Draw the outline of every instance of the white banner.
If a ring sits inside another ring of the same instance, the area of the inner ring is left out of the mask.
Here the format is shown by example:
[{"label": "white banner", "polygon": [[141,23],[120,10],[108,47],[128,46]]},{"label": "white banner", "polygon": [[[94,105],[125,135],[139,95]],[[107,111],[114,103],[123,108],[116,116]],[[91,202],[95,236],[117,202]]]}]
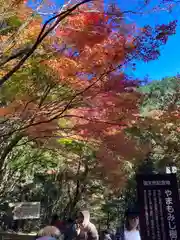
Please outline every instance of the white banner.
[{"label": "white banner", "polygon": [[23,219],[36,219],[40,218],[40,202],[19,202],[17,203],[11,203],[8,205],[14,206],[13,214],[13,218],[14,220]]}]

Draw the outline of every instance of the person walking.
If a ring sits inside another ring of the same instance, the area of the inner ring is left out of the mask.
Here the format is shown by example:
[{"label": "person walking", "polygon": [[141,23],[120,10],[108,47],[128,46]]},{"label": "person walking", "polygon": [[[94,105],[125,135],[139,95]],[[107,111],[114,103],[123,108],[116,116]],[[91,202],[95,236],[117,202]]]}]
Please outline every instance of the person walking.
[{"label": "person walking", "polygon": [[66,240],[99,240],[98,232],[94,224],[90,222],[90,215],[89,211],[85,210],[86,211],[81,211],[78,213],[74,223],[71,228],[71,232],[69,229],[69,232],[67,236],[66,235]]},{"label": "person walking", "polygon": [[74,224],[74,220],[70,218],[65,222],[64,238],[64,240],[69,240],[73,239],[75,232]]},{"label": "person walking", "polygon": [[51,225],[57,227],[63,235],[64,231],[65,226],[64,221],[62,221],[60,220],[58,215],[56,214],[55,214],[52,216]]},{"label": "person walking", "polygon": [[103,235],[103,240],[112,240],[110,231],[108,230],[104,230]]},{"label": "person walking", "polygon": [[139,212],[137,210],[131,209],[133,210],[129,209],[126,211],[125,218],[125,223],[123,227],[119,229],[118,230],[116,233],[116,240],[141,240],[139,228]]},{"label": "person walking", "polygon": [[53,226],[47,226],[43,228],[42,228],[38,233],[36,237],[36,240],[61,240],[62,238],[61,232],[60,231],[57,227]]}]

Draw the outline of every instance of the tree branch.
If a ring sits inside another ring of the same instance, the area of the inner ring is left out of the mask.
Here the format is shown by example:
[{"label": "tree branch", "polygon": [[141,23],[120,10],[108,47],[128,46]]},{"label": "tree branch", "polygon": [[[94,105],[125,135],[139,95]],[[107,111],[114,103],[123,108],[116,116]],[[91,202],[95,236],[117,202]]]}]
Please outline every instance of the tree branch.
[{"label": "tree branch", "polygon": [[[34,52],[44,39],[56,26],[58,26],[59,23],[68,16],[76,9],[83,4],[89,2],[93,0],[85,0],[75,5],[71,8],[53,17],[46,21],[42,28],[36,41],[32,47],[26,55],[20,60],[18,64],[14,67],[6,74],[0,79],[0,86],[1,86],[17,71],[18,71],[25,62]],[[57,19],[47,30],[46,32],[45,30],[49,23],[53,21],[53,20]]]},{"label": "tree branch", "polygon": [[1,67],[10,61],[14,59],[22,56],[27,53],[30,49],[30,47],[25,47],[25,48],[17,50],[16,53],[14,53],[10,56],[2,58],[2,60],[0,62],[0,67]]}]

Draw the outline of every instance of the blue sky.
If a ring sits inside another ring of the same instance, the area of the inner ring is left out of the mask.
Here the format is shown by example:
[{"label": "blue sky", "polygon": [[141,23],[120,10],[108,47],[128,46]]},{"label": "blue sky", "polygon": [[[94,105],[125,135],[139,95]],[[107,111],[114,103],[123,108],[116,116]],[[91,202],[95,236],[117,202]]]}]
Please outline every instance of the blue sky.
[{"label": "blue sky", "polygon": [[[140,62],[137,63],[136,71],[132,73],[135,77],[142,78],[149,76],[150,80],[159,80],[164,77],[169,76],[173,76],[180,72],[180,49],[179,45],[180,37],[180,14],[178,14],[178,10],[180,13],[180,8],[175,8],[175,10],[170,14],[165,11],[164,12],[142,16],[133,15],[129,16],[132,22],[134,21],[139,26],[143,26],[146,24],[154,25],[156,24],[167,23],[172,20],[176,19],[179,20],[177,31],[175,35],[170,37],[166,45],[161,48],[161,56],[157,60],[146,63]],[[133,10],[137,8],[136,4],[140,0],[118,0],[118,3],[122,10],[127,10],[131,9]],[[55,0],[59,6],[62,4],[62,0]],[[152,3],[155,4],[161,0],[151,0]],[[112,2],[112,0],[104,0],[107,2]]]},{"label": "blue sky", "polygon": [[[157,60],[149,62],[150,63],[137,63],[137,67],[135,72],[135,76],[142,78],[147,75],[149,75],[150,79],[154,80],[158,80],[163,78],[163,77],[176,75],[179,71],[180,74],[180,49],[179,45],[180,37],[180,26],[178,21],[178,25],[176,34],[170,37],[166,45],[164,45],[161,49],[161,56]],[[143,18],[140,17],[137,21],[140,25],[145,23],[155,25],[153,24],[162,23],[167,23],[172,20],[176,19],[180,19],[180,17],[177,12],[173,13],[170,15],[166,13],[156,15]]]},{"label": "blue sky", "polygon": [[179,45],[180,37],[180,27],[178,27],[176,36],[170,36],[168,43],[162,48],[161,55],[158,60],[153,61],[148,63],[137,63],[137,67],[135,72],[135,76],[142,78],[146,75],[149,75],[150,79],[154,80],[158,80],[164,77],[169,76],[173,76],[180,72],[180,49]]},{"label": "blue sky", "polygon": [[[151,81],[152,80],[159,80],[167,76],[173,76],[180,72],[180,49],[179,45],[180,37],[180,7],[176,7],[172,12],[170,15],[167,11],[165,11],[160,13],[160,12],[143,16],[139,16],[133,15],[131,16],[131,20],[136,22],[138,26],[143,26],[147,24],[153,25],[158,24],[167,23],[175,19],[179,20],[176,34],[170,37],[166,45],[164,45],[161,49],[161,56],[157,60],[146,63],[140,62],[137,63],[136,71],[132,74],[135,76],[139,78],[143,78],[148,75]],[[132,5],[137,2],[137,0],[128,0],[124,1],[118,0],[119,5],[123,7],[123,9],[136,9],[138,8]],[[153,6],[157,4],[161,0],[152,0],[150,1],[154,4]]]}]

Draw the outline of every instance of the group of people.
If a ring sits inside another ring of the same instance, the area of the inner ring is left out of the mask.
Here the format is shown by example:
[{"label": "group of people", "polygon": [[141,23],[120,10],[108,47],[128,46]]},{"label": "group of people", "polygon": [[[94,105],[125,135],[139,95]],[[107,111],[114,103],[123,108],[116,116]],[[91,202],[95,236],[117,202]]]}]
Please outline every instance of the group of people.
[{"label": "group of people", "polygon": [[36,240],[62,240],[60,239],[67,240],[141,240],[139,228],[139,213],[136,211],[128,210],[125,215],[125,221],[123,225],[117,229],[115,234],[114,234],[107,230],[104,231],[102,235],[99,234],[95,226],[90,220],[90,215],[89,211],[85,210],[78,213],[74,221],[70,219],[65,224],[59,220],[57,215],[54,216],[50,226],[46,226],[45,228],[41,229],[37,235]]}]

